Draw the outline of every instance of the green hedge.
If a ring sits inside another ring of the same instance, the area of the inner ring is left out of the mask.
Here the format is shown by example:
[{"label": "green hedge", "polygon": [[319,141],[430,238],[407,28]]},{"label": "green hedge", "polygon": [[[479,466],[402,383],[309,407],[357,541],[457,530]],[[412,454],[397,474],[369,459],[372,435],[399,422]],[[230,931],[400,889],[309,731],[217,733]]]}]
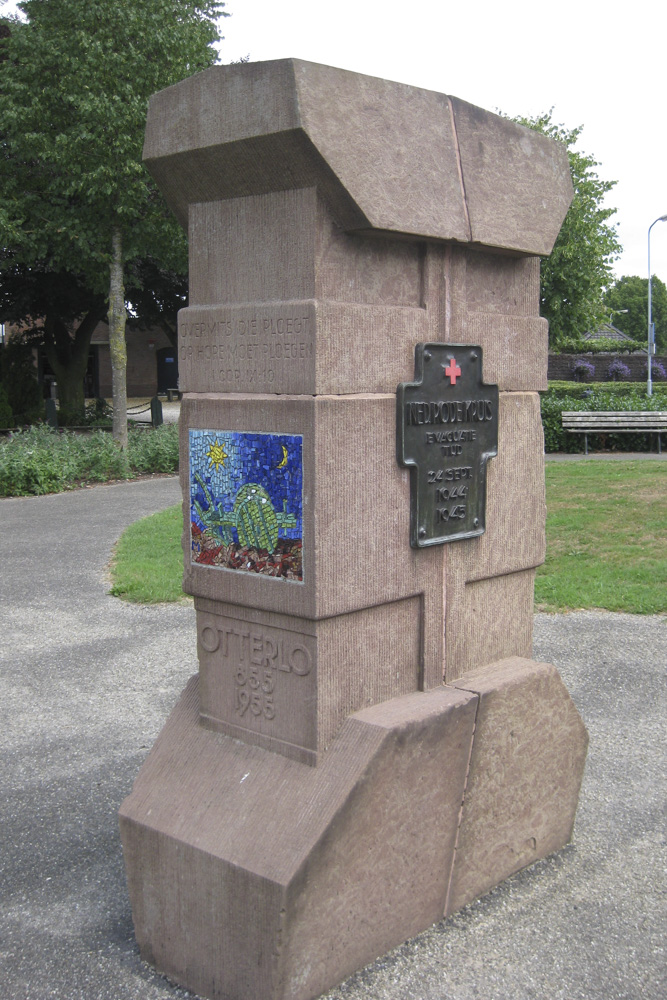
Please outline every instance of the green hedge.
[{"label": "green hedge", "polygon": [[[548,384],[548,391],[542,395],[547,397],[554,394],[568,396],[572,398],[587,398],[591,392],[597,395],[615,396],[624,397],[634,393],[647,400],[645,383],[625,382],[602,382],[580,383],[569,380],[550,380]],[[662,394],[663,403],[667,402],[667,383],[653,382],[653,394],[655,398]],[[609,408],[617,408],[613,406]]]},{"label": "green hedge", "polygon": [[[584,435],[564,431],[562,427],[562,411],[588,410],[592,411],[661,410],[667,409],[667,386],[654,387],[654,394],[649,398],[644,387],[634,387],[627,383],[575,383],[559,381],[550,382],[548,392],[541,394],[541,407],[546,453],[559,452],[576,453],[584,451]],[[655,447],[655,434],[589,434],[589,450],[645,451]]]},{"label": "green hedge", "polygon": [[558,344],[556,354],[592,354],[607,353],[618,354],[638,352],[646,349],[646,341],[629,340],[625,341],[611,338],[600,338],[594,341],[588,341],[576,338],[564,340]]},{"label": "green hedge", "polygon": [[178,468],[178,424],[166,424],[156,429],[129,428],[127,454],[119,450],[110,433],[98,429],[84,435],[65,430],[55,430],[45,425],[34,425],[0,440],[0,496],[38,495],[66,490],[85,484],[120,479],[130,479],[139,474],[176,472]]}]

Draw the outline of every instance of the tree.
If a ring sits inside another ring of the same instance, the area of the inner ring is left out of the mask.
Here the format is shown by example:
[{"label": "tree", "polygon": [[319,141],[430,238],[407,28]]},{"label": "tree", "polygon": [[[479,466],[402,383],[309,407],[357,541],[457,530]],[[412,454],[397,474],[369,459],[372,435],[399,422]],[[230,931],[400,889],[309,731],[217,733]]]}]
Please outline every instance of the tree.
[{"label": "tree", "polygon": [[22,330],[22,339],[30,343],[43,345],[48,362],[58,382],[62,423],[75,422],[83,413],[85,403],[83,381],[87,366],[91,337],[96,326],[105,317],[107,310],[105,296],[100,292],[91,292],[82,277],[65,271],[57,272],[46,269],[39,261],[31,267],[17,263],[6,254],[0,256],[0,321],[20,323]]},{"label": "tree", "polygon": [[21,341],[13,339],[0,347],[0,396],[4,396],[6,402],[1,427],[12,427],[25,423],[30,423],[44,415],[44,404],[34,371],[33,357],[29,345]]},{"label": "tree", "polygon": [[157,326],[161,327],[175,349],[177,345],[177,316],[178,310],[188,305],[188,281],[187,260],[177,272],[164,267],[152,257],[148,257],[133,261],[128,281],[129,307],[134,327],[146,329]]},{"label": "tree", "polygon": [[[648,279],[637,276],[623,276],[612,284],[605,294],[604,301],[607,312],[607,319],[632,338],[643,343],[648,344]],[[652,276],[652,319],[655,325],[656,349],[658,353],[667,353],[667,287],[657,276]]]},{"label": "tree", "polygon": [[10,248],[12,267],[39,268],[41,273],[73,275],[92,296],[104,295],[108,303],[114,403],[114,436],[122,448],[127,444],[125,319],[126,283],[133,261],[152,257],[164,269],[178,271],[183,251],[183,237],[140,161],[148,100],[151,94],[216,62],[217,21],[225,4],[214,0],[125,0],[113,3],[100,0],[26,0],[18,6],[27,19],[0,40],[0,198],[5,214],[0,216],[0,247]]},{"label": "tree", "polygon": [[[61,424],[80,423],[85,411],[84,382],[92,335],[97,325],[107,314],[106,296],[90,292],[82,276],[66,272],[49,271],[42,262],[35,262],[30,268],[12,261],[9,254],[0,254],[0,321],[21,327],[21,339],[33,346],[43,347],[48,362],[57,379]],[[161,327],[175,348],[177,341],[177,311],[187,304],[188,283],[186,261],[178,272],[164,268],[152,258],[143,258],[129,263],[126,278],[126,307],[134,330]]]},{"label": "tree", "polygon": [[601,207],[605,196],[617,182],[600,180],[595,168],[599,165],[594,158],[573,148],[583,129],[583,125],[571,130],[553,122],[550,112],[533,118],[516,118],[517,122],[562,142],[567,146],[574,196],[551,255],[541,262],[541,313],[549,322],[550,346],[557,349],[560,340],[576,337],[596,328],[605,320],[604,291],[612,277],[611,265],[621,251],[615,227],[607,221],[617,210]]}]

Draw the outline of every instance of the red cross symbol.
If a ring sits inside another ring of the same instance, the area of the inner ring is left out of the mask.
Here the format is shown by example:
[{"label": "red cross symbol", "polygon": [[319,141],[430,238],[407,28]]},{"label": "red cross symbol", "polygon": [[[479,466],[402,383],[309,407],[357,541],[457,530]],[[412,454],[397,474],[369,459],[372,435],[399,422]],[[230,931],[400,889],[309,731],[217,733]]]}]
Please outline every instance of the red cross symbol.
[{"label": "red cross symbol", "polygon": [[461,369],[457,364],[455,358],[451,357],[450,364],[445,369],[445,375],[449,377],[451,385],[455,385],[457,378],[462,374]]}]

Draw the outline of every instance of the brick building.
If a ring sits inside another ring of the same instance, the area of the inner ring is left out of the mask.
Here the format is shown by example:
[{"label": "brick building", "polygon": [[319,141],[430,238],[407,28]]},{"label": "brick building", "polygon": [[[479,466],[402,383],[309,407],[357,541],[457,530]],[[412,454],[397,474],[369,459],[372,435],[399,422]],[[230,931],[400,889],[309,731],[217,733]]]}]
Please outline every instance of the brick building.
[{"label": "brick building", "polygon": [[[126,332],[127,354],[127,397],[149,397],[172,388],[177,388],[178,374],[177,351],[161,328],[138,329],[128,322]],[[107,398],[111,397],[111,365],[109,347],[109,332],[107,323],[99,323],[95,330],[91,342],[91,352],[94,356],[93,363],[96,369],[97,381],[93,387],[98,391],[85,394]]]},{"label": "brick building", "polygon": [[[178,378],[177,351],[161,328],[139,329],[128,320],[126,331],[127,355],[127,397],[151,397],[168,389],[177,388]],[[95,328],[91,340],[87,370],[84,382],[86,398],[110,398],[112,394],[112,378],[109,345],[108,323],[102,322]],[[57,395],[57,388],[52,391],[51,386],[56,380],[47,360],[45,350],[41,347],[35,351],[39,382],[43,385],[45,396]]]}]

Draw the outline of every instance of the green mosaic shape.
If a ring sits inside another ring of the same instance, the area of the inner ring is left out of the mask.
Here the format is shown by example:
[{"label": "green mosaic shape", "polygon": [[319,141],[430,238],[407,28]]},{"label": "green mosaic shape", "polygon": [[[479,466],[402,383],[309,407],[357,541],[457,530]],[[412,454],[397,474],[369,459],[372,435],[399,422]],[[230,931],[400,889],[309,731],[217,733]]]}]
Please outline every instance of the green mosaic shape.
[{"label": "green mosaic shape", "polygon": [[259,484],[247,483],[238,492],[234,502],[233,515],[240,544],[249,547],[266,550],[270,553],[274,553],[278,540],[279,528],[277,516],[267,492]]},{"label": "green mosaic shape", "polygon": [[277,546],[280,528],[288,529],[296,527],[296,515],[287,512],[287,500],[283,504],[283,512],[275,511],[268,493],[261,485],[254,483],[246,483],[237,493],[232,512],[225,513],[214,501],[206,485],[199,475],[195,473],[195,478],[204,492],[209,507],[205,511],[196,500],[195,508],[206,528],[217,531],[226,545],[233,541],[231,529],[236,528],[240,545],[262,549],[272,554]]}]

